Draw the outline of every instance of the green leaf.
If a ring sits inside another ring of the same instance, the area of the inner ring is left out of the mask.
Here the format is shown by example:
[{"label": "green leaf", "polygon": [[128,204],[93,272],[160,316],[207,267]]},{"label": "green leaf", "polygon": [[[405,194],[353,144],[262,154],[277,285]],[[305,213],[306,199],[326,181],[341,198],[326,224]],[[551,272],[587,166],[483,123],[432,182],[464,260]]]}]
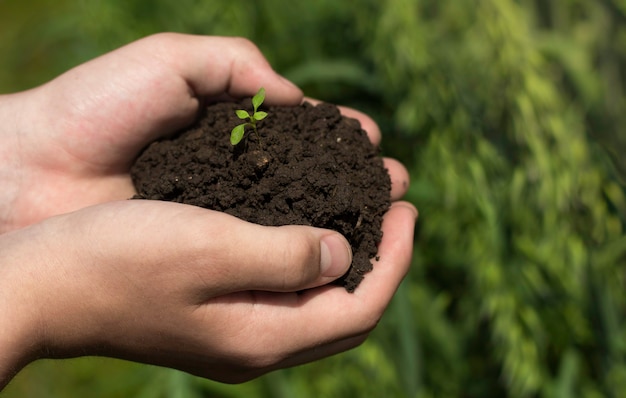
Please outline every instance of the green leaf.
[{"label": "green leaf", "polygon": [[265,90],[262,86],[257,93],[252,99],[252,103],[254,108],[254,112],[256,112],[258,108],[263,102],[265,98]]},{"label": "green leaf", "polygon": [[262,111],[259,111],[254,113],[253,118],[254,119],[257,121],[259,121],[265,119],[268,115],[267,113]]},{"label": "green leaf", "polygon": [[241,141],[244,135],[245,129],[246,124],[240,124],[233,128],[230,139],[231,145],[235,146],[236,145]]},{"label": "green leaf", "polygon": [[250,115],[247,111],[243,110],[236,110],[235,112],[238,118],[245,120],[250,118]]}]

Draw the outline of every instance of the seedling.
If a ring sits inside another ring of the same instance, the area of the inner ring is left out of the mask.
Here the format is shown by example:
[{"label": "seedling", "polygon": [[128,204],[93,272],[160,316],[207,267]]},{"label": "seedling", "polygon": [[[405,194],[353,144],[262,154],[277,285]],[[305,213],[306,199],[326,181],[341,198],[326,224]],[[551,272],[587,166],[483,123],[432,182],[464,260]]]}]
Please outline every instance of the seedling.
[{"label": "seedling", "polygon": [[247,121],[234,127],[231,132],[230,142],[234,146],[240,142],[244,136],[246,127],[251,127],[260,141],[260,138],[257,127],[257,122],[258,122],[266,118],[268,114],[262,111],[258,111],[258,109],[265,99],[265,90],[262,86],[252,99],[253,111],[251,114],[245,110],[237,110],[235,111],[238,118]]}]

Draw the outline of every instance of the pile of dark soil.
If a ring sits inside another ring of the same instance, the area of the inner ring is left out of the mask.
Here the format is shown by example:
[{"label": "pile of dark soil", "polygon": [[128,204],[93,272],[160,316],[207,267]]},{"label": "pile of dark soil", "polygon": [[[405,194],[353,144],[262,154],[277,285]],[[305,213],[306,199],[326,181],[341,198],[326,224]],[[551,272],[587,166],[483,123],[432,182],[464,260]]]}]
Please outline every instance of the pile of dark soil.
[{"label": "pile of dark soil", "polygon": [[371,144],[358,121],[341,116],[336,106],[328,104],[312,105],[308,103],[292,107],[265,107],[270,116],[259,123],[258,138],[250,128],[241,143],[234,147],[229,142],[231,128],[242,122],[235,116],[235,109],[250,109],[250,101],[238,103],[219,103],[208,106],[195,125],[171,137],[153,143],[146,148],[133,165],[131,175],[138,193],[135,198],[173,201],[225,212],[254,223],[273,226],[292,224],[308,225],[336,230],[344,235],[351,244],[354,256],[351,268],[338,282],[352,293],[372,266],[382,234],[381,229],[382,217],[390,205],[390,179],[376,148]]}]

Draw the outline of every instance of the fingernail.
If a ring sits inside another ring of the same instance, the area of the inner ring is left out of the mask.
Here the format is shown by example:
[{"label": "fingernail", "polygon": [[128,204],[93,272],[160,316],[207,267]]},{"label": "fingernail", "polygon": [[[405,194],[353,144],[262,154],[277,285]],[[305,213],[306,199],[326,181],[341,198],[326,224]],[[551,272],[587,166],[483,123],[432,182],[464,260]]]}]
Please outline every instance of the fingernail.
[{"label": "fingernail", "polygon": [[329,277],[340,277],[347,271],[352,261],[352,252],[349,244],[345,238],[338,234],[330,234],[325,236],[321,240],[321,262],[320,267],[322,276]]}]

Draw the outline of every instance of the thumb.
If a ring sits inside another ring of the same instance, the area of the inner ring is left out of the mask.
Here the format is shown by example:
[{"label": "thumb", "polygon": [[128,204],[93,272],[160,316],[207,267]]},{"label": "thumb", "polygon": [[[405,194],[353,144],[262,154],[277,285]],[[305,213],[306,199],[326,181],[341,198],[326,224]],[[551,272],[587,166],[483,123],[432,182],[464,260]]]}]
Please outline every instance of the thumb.
[{"label": "thumb", "polygon": [[278,227],[266,227],[248,223],[237,219],[238,229],[236,242],[232,240],[224,245],[224,254],[228,260],[224,265],[237,272],[228,283],[231,291],[252,290],[281,291],[295,291],[327,284],[345,274],[352,261],[352,255],[350,245],[344,237],[336,232],[312,227],[291,225]]},{"label": "thumb", "polygon": [[[146,144],[191,124],[195,119],[203,101],[214,101],[254,95],[261,86],[267,90],[266,104],[283,105],[298,105],[303,99],[302,91],[275,72],[258,48],[251,42],[242,38],[197,36],[169,33],[161,33],[144,38],[74,68],[33,92],[38,94],[32,103],[44,110],[42,123],[50,126],[49,130],[57,133],[55,147],[61,146],[72,154],[71,159],[85,160],[88,164],[107,171],[125,169]],[[32,140],[39,142],[39,136],[32,136]],[[54,159],[59,156],[53,152],[50,157]]]},{"label": "thumb", "polygon": [[137,43],[137,47],[150,48],[151,45],[168,48],[169,52],[161,60],[173,74],[183,77],[197,95],[210,98],[229,99],[254,95],[260,87],[265,87],[267,95],[266,104],[297,105],[303,100],[303,93],[298,87],[274,71],[270,64],[256,45],[247,39],[239,37],[209,37],[167,33],[151,36]]},{"label": "thumb", "polygon": [[[102,255],[97,257],[112,257],[116,264],[136,264],[127,268],[125,277],[137,272],[145,275],[135,275],[130,279],[148,281],[151,286],[167,279],[170,288],[206,298],[238,291],[254,290],[277,291],[296,291],[329,283],[345,273],[353,260],[350,245],[344,237],[336,232],[319,228],[292,225],[271,227],[250,223],[230,215],[193,206],[167,202],[137,200],[102,205],[80,212],[90,217],[81,224],[89,225],[89,231],[98,231],[98,236],[92,240],[91,248]],[[97,218],[93,212],[101,214]]]}]

